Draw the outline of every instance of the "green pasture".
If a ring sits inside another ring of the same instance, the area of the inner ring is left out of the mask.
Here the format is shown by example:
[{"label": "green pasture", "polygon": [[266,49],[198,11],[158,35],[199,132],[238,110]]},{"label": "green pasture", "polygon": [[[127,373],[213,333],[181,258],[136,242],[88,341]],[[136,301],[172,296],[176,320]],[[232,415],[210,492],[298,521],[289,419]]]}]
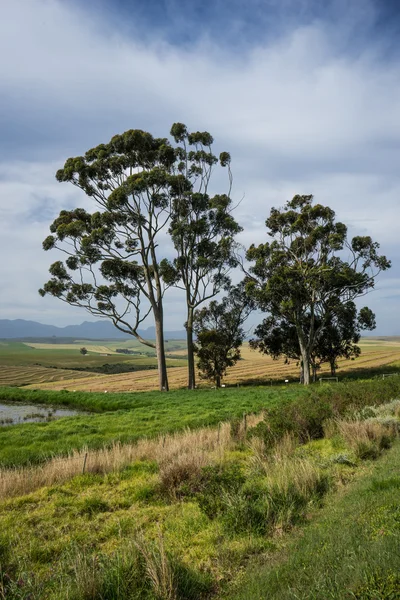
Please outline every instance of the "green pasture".
[{"label": "green pasture", "polygon": [[42,461],[55,454],[65,454],[76,448],[89,447],[100,447],[116,441],[129,442],[144,436],[151,436],[184,429],[216,424],[220,421],[240,417],[245,413],[257,412],[278,405],[284,406],[296,399],[312,396],[330,403],[337,403],[341,411],[347,406],[362,406],[378,404],[400,396],[400,376],[383,380],[357,381],[340,384],[313,386],[307,389],[299,385],[232,388],[188,390],[175,390],[167,393],[155,392],[123,393],[101,393],[31,390],[16,388],[0,388],[0,401],[63,406],[102,414],[95,414],[62,419],[47,423],[32,423],[3,427],[0,431],[0,466],[14,466]]},{"label": "green pasture", "polygon": [[[361,600],[396,599],[399,587],[400,537],[398,500],[400,447],[394,428],[383,444],[376,442],[374,458],[360,455],[349,439],[334,431],[314,437],[315,422],[324,418],[319,408],[329,400],[342,415],[352,407],[350,415],[361,423],[365,417],[358,410],[368,401],[379,405],[400,390],[392,383],[375,381],[315,388],[313,394],[303,388],[285,387],[274,390],[259,388],[196,392],[183,391],[168,395],[144,393],[126,396],[125,402],[131,402],[131,410],[93,415],[92,423],[137,413],[136,425],[154,410],[153,418],[165,409],[160,421],[174,428],[169,418],[182,425],[186,417],[196,424],[196,419],[222,417],[227,409],[238,416],[252,404],[268,407],[267,423],[278,435],[290,430],[292,419],[309,430],[310,437],[274,455],[254,443],[264,430],[258,426],[248,432],[248,439],[233,434],[232,444],[216,456],[210,454],[206,466],[198,469],[188,453],[175,458],[174,470],[156,459],[139,460],[117,471],[104,474],[88,473],[0,502],[0,596],[12,600],[89,600],[244,600],[291,599],[316,600],[353,598]],[[366,410],[379,424],[388,419],[398,424],[399,401]],[[79,417],[63,421],[69,430],[89,423]],[[32,430],[23,425],[13,429],[26,434]],[[15,400],[23,399],[23,390],[16,390]],[[117,407],[117,396],[109,399]],[[196,406],[202,406],[202,413],[196,413]],[[195,458],[200,449],[192,449]]]},{"label": "green pasture", "polygon": [[[106,355],[90,351],[90,346],[109,345],[110,350],[114,352],[116,348],[131,348],[136,351],[151,352],[151,348],[147,348],[142,345],[133,345],[131,341],[124,343],[114,342],[109,344],[105,341],[92,340],[91,342],[84,340],[71,344],[70,348],[59,348],[56,342],[53,347],[44,349],[30,347],[29,342],[3,341],[0,345],[0,366],[41,366],[53,368],[92,370],[96,372],[106,372],[111,371],[102,368],[105,364],[115,366],[114,372],[119,372],[127,370],[139,370],[158,367],[155,356],[139,355],[112,354]],[[168,366],[183,366],[187,363],[184,358],[168,358],[167,362]],[[84,356],[79,352],[82,346],[87,348],[88,354]],[[124,365],[126,366],[119,369],[117,365]]]},{"label": "green pasture", "polygon": [[15,388],[0,388],[0,402],[22,402],[28,404],[41,404],[73,407],[105,414],[95,414],[61,419],[53,422],[15,425],[0,428],[0,466],[14,466],[41,461],[55,454],[65,454],[75,448],[90,447],[100,447],[116,441],[127,442],[168,432],[218,423],[220,421],[242,416],[244,412],[257,412],[263,408],[305,393],[305,390],[258,388],[215,390],[182,390],[172,391],[167,394],[158,392],[146,392],[127,394],[116,394],[73,392],[58,392],[26,390]]}]

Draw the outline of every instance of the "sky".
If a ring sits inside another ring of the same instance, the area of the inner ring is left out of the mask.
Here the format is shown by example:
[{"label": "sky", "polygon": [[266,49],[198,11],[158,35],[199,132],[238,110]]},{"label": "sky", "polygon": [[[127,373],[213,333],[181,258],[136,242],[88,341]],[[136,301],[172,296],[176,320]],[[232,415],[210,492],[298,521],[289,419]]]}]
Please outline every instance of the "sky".
[{"label": "sky", "polygon": [[[144,129],[159,137],[166,137],[174,121],[184,122],[190,130],[207,130],[213,134],[216,151],[230,151],[234,178],[233,199],[241,201],[234,215],[244,228],[239,241],[245,245],[267,241],[265,221],[272,206],[279,207],[296,194],[314,194],[316,202],[333,207],[339,219],[348,225],[350,235],[371,235],[394,265],[377,279],[374,292],[361,300],[377,313],[377,335],[400,335],[400,45],[400,2],[394,0],[213,0],[0,0],[0,245],[0,319],[29,319],[62,326],[92,319],[85,311],[70,307],[51,297],[41,298],[37,291],[48,278],[48,267],[57,257],[42,250],[41,242],[49,234],[49,225],[62,209],[91,206],[84,194],[69,184],[55,181],[55,173],[69,156],[78,155],[128,129]],[[186,316],[182,294],[175,289],[165,298],[166,330],[181,329]],[[252,325],[261,319],[255,314]]]}]

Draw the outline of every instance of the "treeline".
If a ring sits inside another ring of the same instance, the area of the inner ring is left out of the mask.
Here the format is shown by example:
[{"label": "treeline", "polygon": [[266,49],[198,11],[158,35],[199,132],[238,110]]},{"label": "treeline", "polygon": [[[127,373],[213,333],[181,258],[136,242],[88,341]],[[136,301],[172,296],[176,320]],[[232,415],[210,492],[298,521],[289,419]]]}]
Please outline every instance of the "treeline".
[{"label": "treeline", "polygon": [[[242,228],[235,218],[232,191],[231,157],[227,151],[214,155],[212,136],[207,132],[189,132],[185,125],[175,122],[170,132],[173,141],[139,130],[130,130],[86,152],[84,156],[69,158],[56,175],[58,182],[68,182],[81,189],[98,207],[91,213],[81,208],[61,211],[50,227],[51,234],[43,242],[44,250],[60,249],[68,259],[55,261],[50,268],[51,279],[39,291],[41,295],[50,294],[73,306],[83,307],[94,316],[109,318],[117,328],[156,350],[160,390],[168,390],[164,333],[164,297],[170,288],[180,288],[186,301],[185,327],[187,334],[188,368],[188,388],[196,386],[195,352],[201,372],[219,386],[227,368],[238,360],[245,333],[243,325],[252,310],[259,309],[268,315],[256,330],[252,346],[275,357],[282,356],[300,361],[303,382],[307,385],[321,362],[329,362],[334,372],[338,356],[352,358],[360,352],[357,346],[361,330],[375,327],[375,317],[367,307],[358,312],[354,301],[372,289],[377,273],[390,267],[390,262],[378,253],[379,245],[368,236],[348,238],[346,225],[336,221],[332,208],[313,203],[312,195],[297,195],[281,209],[272,208],[266,222],[268,241],[244,250],[236,239]],[[139,327],[151,312],[155,319],[156,344],[140,336]],[[210,183],[218,168],[227,175],[224,193],[215,193]],[[232,286],[233,270],[241,271],[240,285]],[[227,294],[220,303],[214,299],[221,291]]]}]

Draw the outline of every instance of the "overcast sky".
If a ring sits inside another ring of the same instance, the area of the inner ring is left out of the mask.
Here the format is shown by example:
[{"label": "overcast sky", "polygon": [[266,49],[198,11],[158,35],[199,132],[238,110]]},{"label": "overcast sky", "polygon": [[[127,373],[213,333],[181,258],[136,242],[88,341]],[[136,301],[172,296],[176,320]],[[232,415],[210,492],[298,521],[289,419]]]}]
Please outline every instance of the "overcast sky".
[{"label": "overcast sky", "polygon": [[[140,128],[165,138],[174,120],[186,123],[190,130],[209,130],[215,138],[215,150],[231,152],[235,200],[243,199],[235,215],[245,229],[240,239],[245,245],[266,240],[265,220],[272,206],[280,207],[295,194],[314,194],[317,202],[331,206],[353,234],[371,235],[392,262],[392,269],[378,278],[375,291],[362,302],[377,312],[378,335],[400,334],[400,44],[400,3],[396,0],[107,0],[0,0],[0,213],[1,273],[0,318],[24,318],[62,326],[91,319],[86,312],[67,306],[54,298],[40,298],[36,290],[48,279],[47,266],[57,258],[40,247],[50,224],[61,209],[88,205],[84,195],[67,183],[57,183],[54,176],[67,157],[77,155],[127,129]],[[184,305],[177,291],[166,297],[166,329],[180,329],[184,320]]]}]

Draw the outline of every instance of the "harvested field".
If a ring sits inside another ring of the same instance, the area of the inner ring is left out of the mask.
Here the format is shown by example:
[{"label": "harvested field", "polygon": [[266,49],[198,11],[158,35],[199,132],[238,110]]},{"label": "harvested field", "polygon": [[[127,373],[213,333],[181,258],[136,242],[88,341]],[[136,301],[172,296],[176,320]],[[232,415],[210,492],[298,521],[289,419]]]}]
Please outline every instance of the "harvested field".
[{"label": "harvested field", "polygon": [[[252,350],[247,347],[242,348],[242,360],[229,370],[225,380],[225,384],[264,383],[269,380],[280,381],[298,376],[299,370],[295,361],[285,365],[284,360],[276,360]],[[145,391],[157,389],[158,383],[156,370],[113,375],[100,375],[95,378],[91,377],[81,378],[77,381],[73,380],[62,382],[45,383],[38,385],[33,384],[29,387],[58,390],[63,389],[74,389],[82,391]],[[339,375],[358,369],[372,369],[400,362],[400,343],[394,343],[389,345],[367,344],[362,346],[362,355],[355,361],[339,360]],[[185,387],[187,378],[187,367],[177,367],[169,370],[170,387],[174,389]],[[325,365],[318,373],[318,376],[330,376],[329,366]],[[199,380],[200,387],[210,387],[210,383]]]},{"label": "harvested field", "polygon": [[34,384],[36,385],[51,382],[57,382],[59,383],[67,381],[93,378],[100,377],[92,373],[89,377],[87,373],[64,369],[55,369],[38,366],[8,366],[0,365],[0,386],[16,386]]}]

